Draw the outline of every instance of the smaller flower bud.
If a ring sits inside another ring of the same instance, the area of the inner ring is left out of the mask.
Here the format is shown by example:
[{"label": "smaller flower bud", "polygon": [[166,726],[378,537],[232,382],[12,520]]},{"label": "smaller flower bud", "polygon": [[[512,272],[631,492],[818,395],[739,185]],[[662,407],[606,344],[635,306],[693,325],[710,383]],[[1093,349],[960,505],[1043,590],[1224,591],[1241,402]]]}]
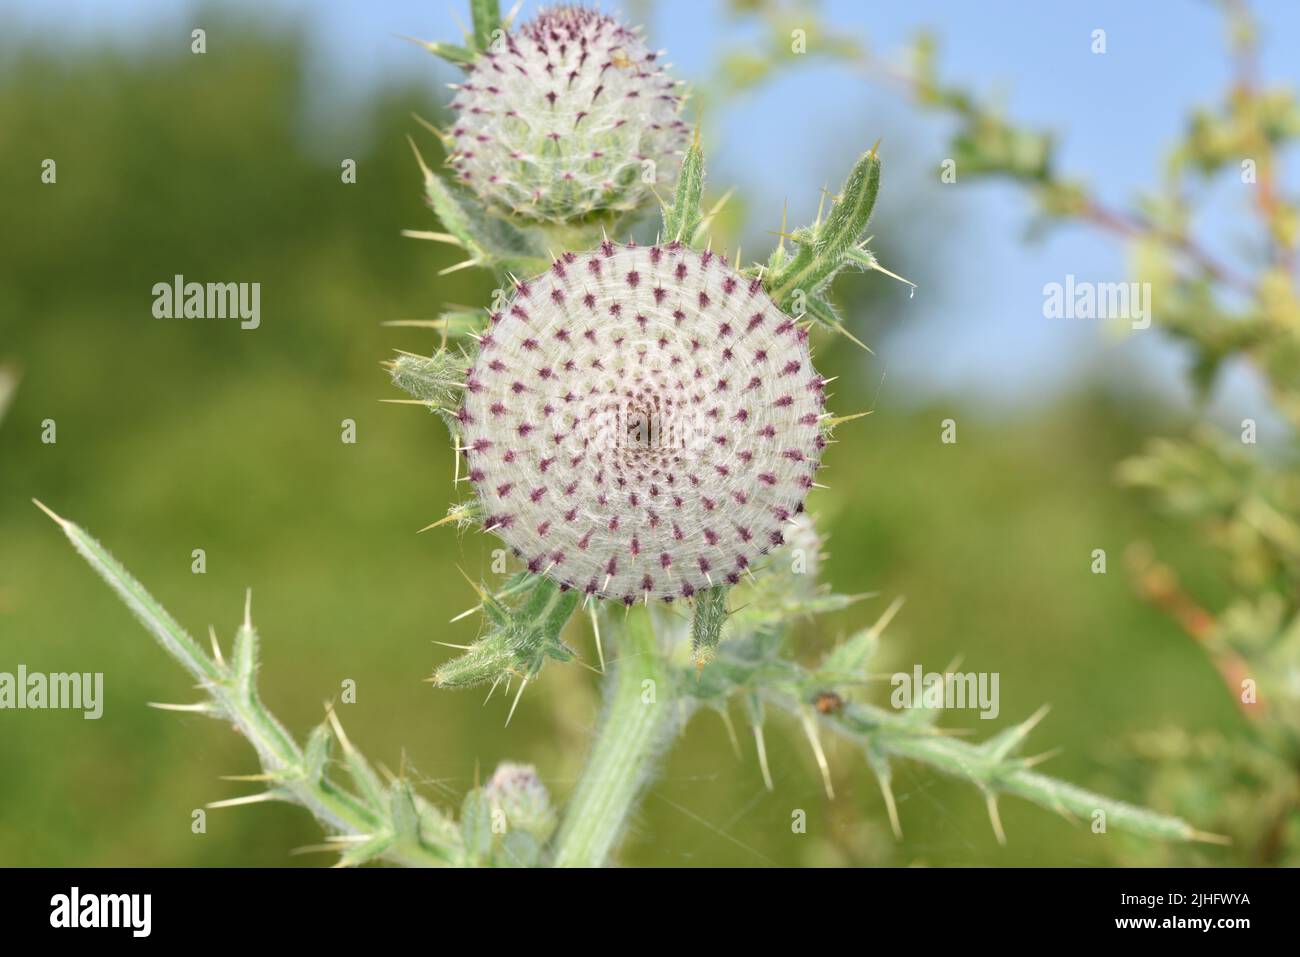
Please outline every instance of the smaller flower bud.
[{"label": "smaller flower bud", "polygon": [[504,37],[503,48],[484,51],[450,103],[457,115],[449,133],[452,149],[448,161],[458,180],[500,211],[537,220],[566,221],[606,209],[630,210],[653,195],[652,188],[665,193],[675,181],[688,128],[678,115],[682,100],[676,82],[657,66],[658,54],[648,50],[639,32],[600,12],[579,7],[561,6],[542,10],[535,19]]},{"label": "smaller flower bud", "polygon": [[531,765],[506,762],[499,765],[483,791],[494,812],[503,812],[509,829],[528,832],[541,844],[547,841],[557,826],[557,818],[547,789]]}]

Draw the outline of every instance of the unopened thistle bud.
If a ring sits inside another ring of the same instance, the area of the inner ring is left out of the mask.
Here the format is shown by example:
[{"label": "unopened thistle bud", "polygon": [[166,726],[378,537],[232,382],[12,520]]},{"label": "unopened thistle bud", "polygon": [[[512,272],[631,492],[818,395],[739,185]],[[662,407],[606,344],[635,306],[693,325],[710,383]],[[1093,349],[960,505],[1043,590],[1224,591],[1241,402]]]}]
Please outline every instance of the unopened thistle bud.
[{"label": "unopened thistle bud", "polygon": [[600,210],[631,210],[651,195],[651,188],[668,189],[675,180],[687,129],[678,114],[681,103],[678,85],[655,64],[659,55],[648,50],[638,32],[597,11],[576,7],[548,8],[515,32],[503,35],[480,56],[450,104],[457,116],[450,132],[452,151],[448,160],[458,179],[493,207],[510,214],[539,220],[568,221]]},{"label": "unopened thistle bud", "polygon": [[515,286],[513,298],[493,317],[466,381],[466,401],[459,412],[470,475],[482,504],[484,528],[503,538],[531,570],[584,593],[623,600],[689,598],[701,590],[738,581],[760,556],[783,543],[790,521],[801,512],[825,443],[822,428],[824,383],[811,364],[806,332],[772,303],[759,279],[743,276],[717,255],[674,244],[641,247],[605,243],[591,253],[565,253],[547,273]]},{"label": "unopened thistle bud", "polygon": [[511,829],[521,830],[532,834],[543,844],[554,832],[557,822],[548,791],[531,765],[506,762],[499,765],[483,791],[493,809],[503,813]]}]

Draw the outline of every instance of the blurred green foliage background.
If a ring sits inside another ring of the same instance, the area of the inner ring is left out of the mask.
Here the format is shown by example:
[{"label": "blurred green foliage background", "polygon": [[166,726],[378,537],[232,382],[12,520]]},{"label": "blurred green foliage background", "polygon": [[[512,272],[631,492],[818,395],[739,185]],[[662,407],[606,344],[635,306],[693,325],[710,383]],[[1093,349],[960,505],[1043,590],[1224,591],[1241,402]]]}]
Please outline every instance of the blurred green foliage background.
[{"label": "blurred green foliage background", "polygon": [[[292,33],[259,27],[193,58],[188,52],[9,51],[0,74],[0,360],[18,365],[23,378],[0,430],[0,670],[104,672],[107,702],[100,721],[61,711],[0,712],[0,865],[293,865],[327,860],[291,852],[320,837],[307,813],[274,804],[209,812],[207,834],[191,833],[192,810],[249,789],[217,778],[257,770],[245,743],[215,721],[152,711],[145,701],[191,701],[185,679],[30,502],[34,495],[99,536],[195,635],[212,623],[228,643],[248,585],[266,653],[262,681],[266,703],[299,734],[315,723],[345,678],[357,681],[358,703],[339,707],[351,737],[374,759],[412,772],[432,798],[450,804],[504,758],[532,761],[561,801],[576,774],[600,702],[595,675],[578,667],[549,667],[507,730],[501,700],[433,691],[421,681],[448,652],[432,643],[470,641],[476,622],[447,623],[473,600],[456,567],[487,576],[487,542],[444,529],[417,535],[452,499],[452,460],[442,426],[422,409],[379,404],[393,393],[379,364],[395,348],[429,350],[429,332],[381,327],[383,320],[431,317],[441,303],[486,303],[490,283],[471,271],[436,277],[452,260],[442,248],[399,237],[400,228],[437,228],[422,204],[406,134],[420,132],[409,112],[438,117],[435,87],[390,90],[307,131],[303,50]],[[964,669],[1001,672],[1002,713],[995,723],[958,713],[947,723],[983,736],[1050,702],[1054,708],[1035,740],[1064,750],[1047,766],[1056,775],[1138,801],[1150,798],[1113,761],[1123,736],[1165,724],[1230,732],[1240,720],[1209,661],[1165,618],[1134,597],[1120,558],[1130,541],[1151,539],[1166,556],[1189,553],[1188,542],[1113,483],[1113,467],[1168,415],[1093,392],[1012,416],[953,400],[917,409],[894,401],[840,432],[812,505],[830,536],[829,577],[839,591],[879,594],[804,636],[808,654],[875,617],[896,594],[908,601],[886,640],[891,665],[939,670],[960,654]],[[917,768],[900,767],[896,778],[905,842],[892,841],[876,784],[858,755],[832,747],[838,798],[828,803],[797,728],[769,741],[777,791],[766,793],[747,737],[737,758],[721,723],[705,713],[688,728],[649,795],[621,860],[637,865],[891,864],[1103,864],[1144,862],[1150,849],[1011,801],[1002,806],[1010,846],[998,848],[976,792]],[[153,319],[151,285],[180,273],[189,279],[262,282],[262,325]],[[837,379],[834,408],[842,414],[871,408],[880,380],[875,360],[840,341],[819,343],[819,366]],[[877,276],[844,280],[850,326],[886,349],[887,316],[906,295]],[[1179,568],[1202,595],[1216,595],[1215,569],[1190,558]],[[915,276],[920,253],[896,242],[885,262]],[[959,444],[939,444],[940,419],[959,419]],[[1091,549],[1108,549],[1109,574],[1090,573]],[[592,660],[591,637],[578,622],[570,641]],[[40,162],[57,158],[58,184],[41,185]],[[808,810],[808,834],[791,834],[792,809]],[[358,161],[356,185],[340,183],[342,158]],[[56,420],[58,444],[40,443],[41,420]],[[206,549],[207,574],[191,574],[191,549]],[[357,444],[340,442],[342,419],[357,421]],[[885,701],[885,677],[868,693]]]}]

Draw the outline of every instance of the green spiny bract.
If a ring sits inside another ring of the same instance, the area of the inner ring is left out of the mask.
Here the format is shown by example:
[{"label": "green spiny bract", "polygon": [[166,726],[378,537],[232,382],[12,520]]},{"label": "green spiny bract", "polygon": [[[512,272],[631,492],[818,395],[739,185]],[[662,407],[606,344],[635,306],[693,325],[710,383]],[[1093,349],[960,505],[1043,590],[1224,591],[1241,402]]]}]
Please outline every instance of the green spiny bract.
[{"label": "green spiny bract", "polygon": [[774,251],[763,271],[764,284],[774,302],[802,318],[807,318],[862,345],[846,331],[834,306],[826,297],[830,283],[837,274],[847,268],[880,271],[891,277],[907,282],[881,266],[867,247],[863,235],[869,223],[879,189],[882,163],[874,147],[855,164],[824,222],[820,210],[815,223],[795,230],[789,237],[799,248],[789,257],[782,242]]},{"label": "green spiny bract", "polygon": [[723,627],[727,617],[727,595],[729,588],[724,586],[701,590],[695,597],[695,606],[692,621],[692,652],[697,668],[702,668],[715,657],[717,648],[721,640]]},{"label": "green spiny bract", "polygon": [[460,433],[457,414],[461,401],[460,391],[472,358],[464,353],[442,348],[429,357],[400,352],[396,359],[387,364],[393,383],[443,418],[454,437]]},{"label": "green spiny bract", "polygon": [[453,412],[459,407],[461,398],[460,392],[471,357],[444,349],[428,357],[404,352],[388,365],[393,383],[419,400],[429,403],[436,408]]},{"label": "green spiny bract", "polygon": [[499,272],[514,271],[528,273],[546,266],[545,252],[537,232],[498,216],[488,215],[478,203],[461,191],[453,189],[429,168],[412,141],[412,147],[423,177],[425,200],[438,217],[447,233],[415,233],[411,235],[459,247],[468,255],[467,259],[442,271],[442,275],[473,266],[489,268]]},{"label": "green spiny bract", "polygon": [[499,212],[531,220],[563,222],[606,211],[634,210],[657,187],[672,187],[687,129],[678,114],[682,100],[675,82],[656,64],[660,54],[648,50],[639,32],[602,13],[578,7],[561,6],[542,10],[534,20],[489,42],[456,90],[450,107],[458,114],[447,136],[451,151],[447,160],[457,179]]},{"label": "green spiny bract", "polygon": [[480,596],[488,630],[459,656],[443,664],[433,673],[432,684],[441,687],[460,688],[520,679],[526,682],[536,676],[547,659],[566,661],[573,659],[573,653],[561,640],[561,632],[578,604],[579,593],[563,589],[552,580],[539,576],[519,576],[504,588],[503,594],[528,596],[521,604],[508,604],[500,598],[479,588]]}]

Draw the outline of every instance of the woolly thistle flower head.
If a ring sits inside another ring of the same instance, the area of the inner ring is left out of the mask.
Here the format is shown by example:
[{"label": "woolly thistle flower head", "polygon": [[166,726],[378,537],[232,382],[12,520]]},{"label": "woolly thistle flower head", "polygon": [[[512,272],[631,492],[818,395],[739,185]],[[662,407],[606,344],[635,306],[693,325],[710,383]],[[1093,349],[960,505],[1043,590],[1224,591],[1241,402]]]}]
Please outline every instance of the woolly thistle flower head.
[{"label": "woolly thistle flower head", "polygon": [[772,303],[759,280],[742,276],[719,256],[680,245],[622,246],[607,242],[588,254],[565,253],[543,276],[515,285],[513,296],[492,319],[466,383],[466,399],[459,413],[471,478],[483,507],[484,527],[501,537],[535,571],[591,595],[621,599],[690,597],[703,588],[735,582],[760,556],[784,542],[786,526],[802,509],[823,449],[824,382],[811,365],[806,332]]},{"label": "woolly thistle flower head", "polygon": [[650,195],[652,185],[662,192],[675,181],[687,128],[678,115],[682,100],[677,91],[679,85],[655,65],[659,54],[649,51],[637,31],[602,13],[583,8],[562,6],[544,10],[517,31],[504,35],[479,57],[465,81],[458,85],[451,106],[457,115],[450,132],[452,151],[448,159],[459,180],[498,210],[539,220],[564,221],[602,210],[631,210]]}]

